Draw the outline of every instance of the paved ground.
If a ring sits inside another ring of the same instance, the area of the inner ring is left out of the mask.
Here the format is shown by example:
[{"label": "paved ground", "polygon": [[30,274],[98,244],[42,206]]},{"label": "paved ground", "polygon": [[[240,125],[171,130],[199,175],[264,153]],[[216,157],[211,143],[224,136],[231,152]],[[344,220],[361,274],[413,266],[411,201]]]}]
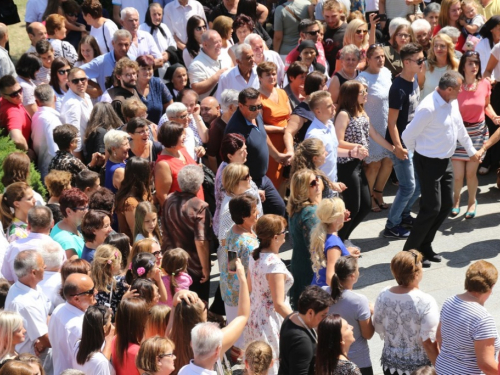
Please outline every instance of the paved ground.
[{"label": "paved ground", "polygon": [[[478,194],[478,209],[476,218],[469,220],[464,219],[467,199],[466,194],[462,196],[461,214],[455,219],[447,219],[438,232],[432,248],[443,256],[443,263],[433,263],[431,269],[424,269],[424,276],[420,288],[435,297],[440,307],[446,298],[463,291],[465,272],[469,265],[480,258],[490,261],[500,270],[500,237],[499,233],[500,211],[500,192],[496,187],[496,176],[492,173],[486,176],[480,176],[480,184]],[[381,236],[388,211],[384,210],[380,213],[370,213],[366,221],[355,230],[351,238],[352,242],[361,247],[363,256],[359,261],[360,269],[359,281],[355,286],[356,291],[365,295],[370,301],[375,302],[377,295],[386,286],[396,284],[390,271],[390,261],[395,254],[402,249],[404,242],[397,240],[387,240]],[[372,362],[376,375],[382,374],[379,360],[383,344],[376,333],[369,343]],[[497,323],[497,328],[500,332],[500,300],[498,291],[494,292],[485,305]],[[396,192],[396,187],[389,183],[386,188],[386,202],[391,203]],[[291,258],[291,246],[288,241],[283,247],[282,258],[286,260]],[[218,279],[217,264],[212,271],[212,286],[214,290]],[[415,207],[418,210],[418,201]]]}]

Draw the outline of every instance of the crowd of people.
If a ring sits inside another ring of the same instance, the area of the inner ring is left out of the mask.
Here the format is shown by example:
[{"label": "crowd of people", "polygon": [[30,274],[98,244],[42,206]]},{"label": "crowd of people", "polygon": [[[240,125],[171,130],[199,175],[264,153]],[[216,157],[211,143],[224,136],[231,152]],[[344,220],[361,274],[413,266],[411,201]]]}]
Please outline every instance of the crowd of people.
[{"label": "crowd of people", "polygon": [[[219,374],[374,375],[368,342],[376,331],[384,341],[381,360],[384,375],[461,374],[498,374],[500,342],[493,318],[483,306],[499,277],[494,265],[481,259],[468,267],[464,293],[448,298],[440,309],[434,298],[418,288],[425,268],[443,260],[431,244],[446,217],[476,217],[478,175],[497,171],[500,189],[500,84],[500,2],[496,0],[295,0],[281,1],[231,0],[112,0],[28,0],[25,19],[30,48],[14,64],[9,55],[9,29],[0,22],[0,127],[19,150],[6,156],[2,165],[0,212],[0,375],[74,375],[78,374],[119,375]],[[371,212],[388,214],[382,237],[405,242],[390,264],[396,284],[381,291],[374,304],[353,289],[360,275],[357,260],[363,252],[353,234]],[[389,180],[399,187],[392,205],[384,203],[384,189]],[[286,265],[279,252],[288,237],[293,244],[291,264]],[[30,185],[32,165],[41,176],[47,195]],[[220,281],[211,283],[213,262],[218,261]],[[460,206],[465,177],[468,204]]]}]

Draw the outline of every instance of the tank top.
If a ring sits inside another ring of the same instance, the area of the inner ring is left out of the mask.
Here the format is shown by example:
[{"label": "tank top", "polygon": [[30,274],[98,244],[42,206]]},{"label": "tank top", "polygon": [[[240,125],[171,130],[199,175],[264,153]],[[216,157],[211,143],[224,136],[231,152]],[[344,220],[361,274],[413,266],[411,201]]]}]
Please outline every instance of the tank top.
[{"label": "tank top", "polygon": [[116,194],[117,190],[114,186],[113,183],[113,177],[115,170],[121,168],[125,168],[125,163],[115,163],[108,159],[105,169],[106,169],[105,178],[105,187],[112,191],[112,192]]}]

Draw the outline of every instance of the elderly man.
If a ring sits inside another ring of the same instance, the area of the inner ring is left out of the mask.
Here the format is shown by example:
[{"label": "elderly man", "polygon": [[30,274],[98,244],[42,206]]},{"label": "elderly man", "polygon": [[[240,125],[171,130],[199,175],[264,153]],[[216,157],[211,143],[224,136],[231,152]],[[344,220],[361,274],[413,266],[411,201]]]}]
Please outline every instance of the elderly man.
[{"label": "elderly man", "polygon": [[36,45],[38,41],[42,40],[46,40],[48,36],[47,33],[47,29],[46,31],[45,25],[39,22],[33,22],[26,28],[31,44],[28,50],[26,51],[29,53],[36,53]]},{"label": "elderly man", "polygon": [[88,63],[81,66],[82,68],[90,79],[96,79],[102,91],[105,92],[107,88],[111,87],[113,84],[112,76],[117,61],[124,57],[126,57],[132,42],[132,37],[129,31],[121,29],[115,32],[112,43],[113,47],[113,50],[103,55],[99,56]]},{"label": "elderly man", "polygon": [[203,99],[200,103],[200,115],[204,122],[207,127],[210,127],[211,123],[218,117],[220,116],[220,106],[218,101],[213,97],[210,96]]},{"label": "elderly man", "polygon": [[10,57],[8,52],[5,47],[9,40],[9,36],[8,29],[6,25],[0,22],[0,77],[7,75],[11,75],[16,77],[17,75],[14,65]]},{"label": "elderly man", "polygon": [[[315,44],[318,51],[317,61],[328,69],[328,64],[326,60],[325,55],[324,48],[322,43],[319,39],[320,28],[318,24],[314,21],[310,19],[305,19],[300,22],[298,27],[300,38],[298,41],[299,45],[301,41],[308,40],[312,40]],[[285,63],[287,69],[290,65],[290,64],[298,60],[299,55],[298,46],[288,54],[286,58]]]},{"label": "elderly man", "polygon": [[208,166],[215,174],[222,161],[221,159],[220,152],[221,143],[224,136],[224,132],[227,124],[238,107],[238,97],[239,91],[231,89],[227,89],[222,92],[221,101],[222,115],[215,119],[212,123],[209,129],[209,141],[207,150],[208,160]]},{"label": "elderly man", "polygon": [[6,129],[9,136],[19,150],[20,149],[26,151],[29,149],[29,144],[31,140],[31,128],[32,122],[31,118],[23,105],[23,91],[20,85],[12,75],[7,75],[0,78],[0,92],[2,99],[0,102],[0,128]]},{"label": "elderly man", "polygon": [[[30,353],[34,355],[39,355],[44,362],[44,368],[50,371],[52,367],[50,357],[50,350],[51,344],[49,340],[47,322],[51,303],[38,284],[43,280],[45,265],[42,257],[36,250],[25,250],[17,254],[13,263],[15,272],[18,279],[10,289],[5,302],[5,310],[18,312],[23,318],[23,325],[26,330],[25,341],[16,346],[17,353]],[[43,360],[47,357],[47,361]]]},{"label": "elderly man", "polygon": [[193,281],[190,290],[196,292],[202,300],[208,300],[210,289],[210,266],[209,253],[211,233],[211,216],[208,204],[196,196],[204,180],[204,173],[201,167],[194,165],[187,165],[179,171],[177,178],[181,192],[175,192],[169,195],[163,206],[162,226],[170,229],[164,233],[162,245],[162,252],[179,247],[187,251],[190,257],[187,270]]},{"label": "elderly man", "polygon": [[74,355],[75,344],[80,340],[82,332],[83,317],[88,307],[94,305],[96,302],[95,296],[97,291],[91,278],[86,274],[75,273],[68,276],[63,287],[63,294],[66,302],[56,307],[51,317],[49,324],[49,338],[53,348],[53,356],[54,374],[59,374],[63,371],[72,367],[72,359]]},{"label": "elderly man", "polygon": [[182,50],[186,47],[187,37],[187,22],[192,16],[197,15],[204,19],[206,24],[207,22],[204,9],[200,2],[196,0],[173,0],[167,4],[164,8],[163,21],[171,32],[177,44],[177,48]]},{"label": "elderly man", "polygon": [[234,51],[236,59],[237,65],[233,68],[223,73],[220,77],[215,96],[218,101],[220,101],[222,92],[227,89],[234,89],[238,91],[241,91],[246,88],[251,87],[259,90],[260,84],[256,69],[254,65],[254,54],[252,48],[249,44],[242,43],[242,44],[237,45]]},{"label": "elderly man", "polygon": [[266,176],[270,154],[278,163],[287,163],[290,157],[277,151],[266,133],[261,113],[262,105],[259,91],[253,88],[247,88],[239,93],[238,100],[238,108],[228,123],[225,129],[225,134],[232,133],[238,133],[245,137],[248,154],[246,164],[249,168],[251,177],[254,181],[260,190],[264,190],[265,194],[265,200],[263,200],[263,208],[265,214],[275,214],[285,216],[285,204],[270,179]]},{"label": "elderly man", "polygon": [[464,79],[458,72],[448,71],[441,77],[438,87],[421,101],[412,120],[401,135],[407,149],[414,152],[414,163],[421,190],[420,209],[410,234],[404,246],[404,250],[416,249],[422,253],[424,257],[421,265],[429,267],[431,262],[441,262],[442,257],[434,252],[432,245],[436,232],[450,213],[453,206],[453,172],[451,157],[456,149],[457,141],[464,147],[471,161],[478,162],[486,150],[482,147],[476,151],[464,125],[459,111],[457,97]]},{"label": "elderly man", "polygon": [[17,277],[14,268],[14,260],[19,253],[24,250],[34,250],[41,251],[43,246],[46,244],[59,245],[57,246],[62,252],[62,247],[50,237],[50,232],[54,224],[52,211],[47,206],[35,206],[28,211],[28,229],[30,232],[27,237],[11,243],[7,249],[3,261],[1,272],[6,279],[11,283],[17,282]]},{"label": "elderly man", "polygon": [[285,75],[285,67],[283,61],[280,56],[276,51],[268,50],[264,49],[265,43],[259,34],[252,33],[246,37],[244,43],[250,45],[252,49],[254,56],[254,61],[256,65],[257,65],[263,62],[268,61],[275,63],[277,67],[277,75],[278,85],[281,86],[283,82]]},{"label": "elderly man", "polygon": [[56,111],[55,106],[56,99],[55,94],[51,86],[47,84],[42,84],[35,89],[35,97],[38,108],[32,119],[32,130],[31,137],[33,144],[33,148],[37,156],[37,165],[43,180],[48,173],[48,167],[51,161],[56,155],[58,147],[53,138],[53,130],[58,126],[62,124],[60,114]]},{"label": "elderly man", "polygon": [[140,30],[139,29],[139,13],[135,8],[131,7],[121,9],[121,24],[124,29],[130,32],[132,38],[131,45],[128,51],[128,56],[130,59],[135,61],[139,56],[146,55],[152,55],[155,60],[155,67],[161,67],[164,63],[162,54],[159,50],[154,39],[150,33]]},{"label": "elderly man", "polygon": [[61,246],[56,241],[44,243],[41,247],[40,253],[46,266],[42,282],[40,281],[39,285],[45,295],[50,299],[51,306],[48,314],[52,314],[53,310],[60,304],[64,303],[64,301],[60,294],[60,292],[62,285],[60,270],[63,263],[66,259],[65,253]]},{"label": "elderly man", "polygon": [[139,22],[140,24],[144,23],[146,15],[149,10],[148,9],[150,1],[148,0],[112,0],[113,8],[113,19],[116,24],[119,25],[121,24],[121,11],[126,8],[131,7],[136,8],[140,17]]},{"label": "elderly man", "polygon": [[213,96],[217,89],[219,79],[224,72],[231,68],[232,64],[231,58],[226,54],[221,55],[222,43],[221,37],[215,30],[209,30],[202,34],[202,46],[198,55],[191,64],[188,70],[192,89],[198,93],[201,99],[209,96]]}]

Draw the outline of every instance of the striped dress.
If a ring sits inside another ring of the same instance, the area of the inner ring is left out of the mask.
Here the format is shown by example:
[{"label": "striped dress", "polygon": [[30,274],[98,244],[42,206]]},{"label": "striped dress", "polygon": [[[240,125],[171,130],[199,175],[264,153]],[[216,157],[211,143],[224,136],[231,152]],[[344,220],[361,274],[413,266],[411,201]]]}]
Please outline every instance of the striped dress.
[{"label": "striped dress", "polygon": [[438,375],[459,374],[480,374],[484,373],[478,368],[474,345],[475,341],[495,338],[495,359],[500,348],[500,342],[498,338],[498,334],[493,317],[488,313],[485,307],[477,303],[464,301],[457,296],[454,296],[447,299],[444,303],[441,312],[441,331],[442,341],[441,350],[436,362],[436,370]]}]

